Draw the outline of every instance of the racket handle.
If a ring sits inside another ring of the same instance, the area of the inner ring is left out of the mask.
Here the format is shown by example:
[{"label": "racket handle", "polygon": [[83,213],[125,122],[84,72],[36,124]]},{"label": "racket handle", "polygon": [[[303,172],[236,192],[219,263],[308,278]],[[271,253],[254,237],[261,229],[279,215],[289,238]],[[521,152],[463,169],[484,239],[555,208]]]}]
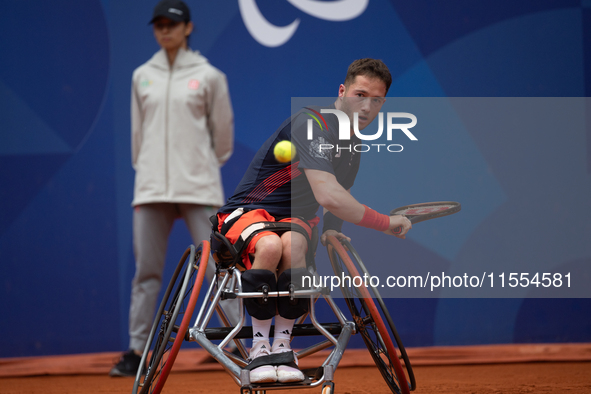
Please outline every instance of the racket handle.
[{"label": "racket handle", "polygon": [[392,230],[391,232],[394,234],[400,234],[402,231],[402,226],[398,226],[398,227]]}]

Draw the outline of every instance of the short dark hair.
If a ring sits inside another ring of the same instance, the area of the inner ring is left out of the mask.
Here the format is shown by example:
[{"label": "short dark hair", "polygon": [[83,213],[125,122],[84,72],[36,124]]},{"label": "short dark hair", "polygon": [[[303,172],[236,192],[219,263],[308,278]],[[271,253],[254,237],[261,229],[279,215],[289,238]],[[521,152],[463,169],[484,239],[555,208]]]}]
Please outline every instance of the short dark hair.
[{"label": "short dark hair", "polygon": [[378,59],[365,58],[356,60],[350,64],[344,83],[346,87],[353,83],[358,75],[361,75],[373,78],[377,78],[383,81],[386,87],[386,94],[388,91],[392,82],[392,77],[387,66],[386,66],[384,62]]}]

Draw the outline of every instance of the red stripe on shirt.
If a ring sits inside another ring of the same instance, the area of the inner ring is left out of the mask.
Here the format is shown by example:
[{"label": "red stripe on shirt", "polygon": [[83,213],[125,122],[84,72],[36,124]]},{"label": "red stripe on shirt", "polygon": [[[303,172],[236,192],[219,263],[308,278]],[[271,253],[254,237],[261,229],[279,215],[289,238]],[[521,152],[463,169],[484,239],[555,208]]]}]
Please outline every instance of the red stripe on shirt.
[{"label": "red stripe on shirt", "polygon": [[301,172],[298,168],[299,162],[296,162],[278,171],[266,179],[253,189],[249,194],[242,202],[245,203],[250,203],[263,200],[270,194],[278,188],[287,183],[292,179],[300,175]]}]

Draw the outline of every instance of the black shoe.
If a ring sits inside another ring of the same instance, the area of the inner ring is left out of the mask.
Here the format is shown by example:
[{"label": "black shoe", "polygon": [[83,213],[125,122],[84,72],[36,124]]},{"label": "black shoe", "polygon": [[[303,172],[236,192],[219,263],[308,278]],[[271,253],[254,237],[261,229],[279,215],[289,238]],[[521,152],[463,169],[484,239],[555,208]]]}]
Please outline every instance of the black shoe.
[{"label": "black shoe", "polygon": [[133,350],[129,350],[123,354],[117,363],[113,367],[109,373],[109,376],[115,377],[126,376],[131,376],[135,377],[139,368],[141,360],[141,356],[137,355]]}]

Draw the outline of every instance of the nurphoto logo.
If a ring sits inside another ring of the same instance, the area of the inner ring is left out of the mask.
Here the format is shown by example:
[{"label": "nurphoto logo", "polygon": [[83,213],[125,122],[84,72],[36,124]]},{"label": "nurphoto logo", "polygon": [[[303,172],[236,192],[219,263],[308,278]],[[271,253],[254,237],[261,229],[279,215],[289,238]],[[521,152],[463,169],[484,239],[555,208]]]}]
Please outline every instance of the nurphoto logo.
[{"label": "nurphoto logo", "polygon": [[[313,123],[315,120],[322,130],[327,126],[326,122],[321,114],[329,113],[333,114],[337,117],[339,126],[339,141],[350,141],[352,135],[351,130],[361,141],[377,141],[384,133],[384,112],[379,112],[377,116],[378,120],[378,130],[373,134],[362,134],[359,129],[359,112],[353,112],[353,125],[352,125],[348,114],[340,110],[334,109],[320,109],[320,113],[309,108],[306,108],[315,113],[306,113],[312,117],[307,120],[307,140],[313,140]],[[413,128],[417,123],[417,117],[411,113],[401,112],[386,112],[386,140],[391,142],[395,131],[401,131],[412,141],[418,140],[415,136],[409,129]],[[371,150],[393,152],[402,152],[403,148],[402,144],[371,143],[351,144],[337,144],[336,147],[337,152],[341,150],[346,150],[358,152],[367,152]],[[335,149],[333,144],[324,143],[318,145],[319,152]],[[411,122],[403,123],[394,123],[401,121],[398,119],[407,119]]]}]

